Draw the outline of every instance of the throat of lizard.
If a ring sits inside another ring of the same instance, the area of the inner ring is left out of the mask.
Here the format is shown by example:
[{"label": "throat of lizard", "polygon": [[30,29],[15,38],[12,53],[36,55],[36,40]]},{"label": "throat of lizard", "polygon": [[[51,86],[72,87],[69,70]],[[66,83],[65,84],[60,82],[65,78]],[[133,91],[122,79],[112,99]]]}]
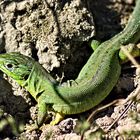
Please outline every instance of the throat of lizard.
[{"label": "throat of lizard", "polygon": [[53,76],[52,78],[45,69],[40,66],[40,64],[36,63],[35,63],[27,80],[25,81],[24,86],[25,87],[27,91],[29,91],[32,96],[37,100],[37,97],[38,99],[40,95],[44,93],[43,92],[47,90],[50,91],[51,91],[53,86],[52,85],[57,83],[53,78]]}]

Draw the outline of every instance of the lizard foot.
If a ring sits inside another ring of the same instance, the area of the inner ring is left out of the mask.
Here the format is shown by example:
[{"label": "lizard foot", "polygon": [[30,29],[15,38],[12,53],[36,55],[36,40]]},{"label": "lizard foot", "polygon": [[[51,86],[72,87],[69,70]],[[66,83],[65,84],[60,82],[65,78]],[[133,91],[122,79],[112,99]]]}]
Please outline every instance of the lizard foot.
[{"label": "lizard foot", "polygon": [[55,119],[50,122],[50,125],[55,125],[59,123],[64,117],[64,115],[60,113],[56,113],[55,118]]}]

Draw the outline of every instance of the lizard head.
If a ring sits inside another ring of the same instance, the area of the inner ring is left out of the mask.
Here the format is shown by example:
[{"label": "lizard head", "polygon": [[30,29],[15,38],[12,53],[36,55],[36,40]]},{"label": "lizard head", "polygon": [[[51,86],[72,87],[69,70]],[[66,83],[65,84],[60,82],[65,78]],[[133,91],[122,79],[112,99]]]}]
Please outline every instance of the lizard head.
[{"label": "lizard head", "polygon": [[16,52],[11,52],[13,53],[0,54],[0,70],[6,74],[10,77],[18,82],[19,80],[19,82],[23,82],[27,80],[29,75],[30,74],[35,61],[32,58],[28,57]]}]

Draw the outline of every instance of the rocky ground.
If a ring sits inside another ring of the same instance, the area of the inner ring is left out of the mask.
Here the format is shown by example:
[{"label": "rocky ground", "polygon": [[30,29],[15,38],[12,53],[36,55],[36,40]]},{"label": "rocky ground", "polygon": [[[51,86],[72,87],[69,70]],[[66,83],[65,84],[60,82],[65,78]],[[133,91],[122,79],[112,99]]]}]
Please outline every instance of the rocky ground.
[{"label": "rocky ground", "polygon": [[[62,82],[76,78],[80,70],[86,62],[93,51],[88,45],[90,40],[94,38],[102,42],[110,38],[121,31],[125,26],[134,7],[134,0],[104,0],[100,1],[92,0],[32,0],[0,0],[0,53],[11,52],[19,52],[28,56],[32,57],[42,65],[57,81]],[[1,73],[0,84],[0,139],[33,140],[70,140],[117,139],[121,140],[126,139],[140,139],[140,106],[138,102],[125,102],[132,91],[134,91],[139,84],[138,69],[136,74],[132,64],[128,63],[122,66],[122,74],[116,86],[111,93],[108,98],[99,105],[91,110],[81,114],[66,116],[64,120],[55,126],[50,126],[46,125],[42,126],[42,130],[35,130],[31,132],[24,129],[26,125],[33,124],[37,116],[37,108],[36,103],[26,90],[22,88],[10,78]],[[107,132],[107,130],[118,116],[123,112],[128,105],[130,105],[128,112],[123,115]],[[104,106],[112,101],[116,102],[105,109],[99,109],[99,107]],[[91,125],[86,122],[93,111],[95,115],[90,118]]]}]

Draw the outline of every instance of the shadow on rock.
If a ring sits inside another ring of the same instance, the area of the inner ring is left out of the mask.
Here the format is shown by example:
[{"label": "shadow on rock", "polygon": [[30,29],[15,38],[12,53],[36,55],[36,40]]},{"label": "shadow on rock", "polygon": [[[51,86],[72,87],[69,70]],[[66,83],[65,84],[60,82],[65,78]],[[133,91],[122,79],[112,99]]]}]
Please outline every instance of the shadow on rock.
[{"label": "shadow on rock", "polygon": [[29,108],[29,106],[23,98],[24,97],[18,96],[13,95],[12,90],[12,86],[4,79],[0,77],[0,135],[1,137],[0,138],[13,137],[11,136],[16,135],[20,132],[24,130],[24,126],[26,122],[30,117]]}]

